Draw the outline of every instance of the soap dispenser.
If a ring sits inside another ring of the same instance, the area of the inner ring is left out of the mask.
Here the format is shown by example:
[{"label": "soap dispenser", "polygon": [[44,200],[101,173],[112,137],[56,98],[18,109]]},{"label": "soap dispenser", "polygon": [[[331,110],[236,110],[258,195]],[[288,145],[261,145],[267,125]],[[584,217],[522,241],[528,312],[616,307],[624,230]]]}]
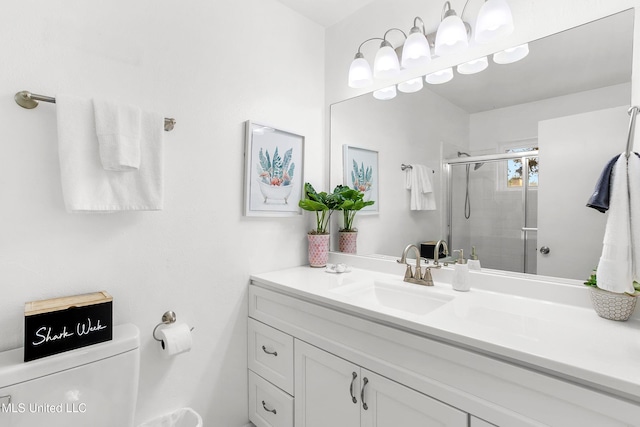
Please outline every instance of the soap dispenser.
[{"label": "soap dispenser", "polygon": [[454,266],[454,272],[453,276],[452,285],[453,290],[458,291],[465,292],[470,290],[469,275],[469,266],[464,257],[462,248],[461,250],[456,250],[453,252],[459,252],[459,256]]},{"label": "soap dispenser", "polygon": [[469,270],[473,270],[480,271],[481,269],[481,265],[476,253],[476,249],[474,245],[472,248],[471,257],[468,261],[468,266]]}]

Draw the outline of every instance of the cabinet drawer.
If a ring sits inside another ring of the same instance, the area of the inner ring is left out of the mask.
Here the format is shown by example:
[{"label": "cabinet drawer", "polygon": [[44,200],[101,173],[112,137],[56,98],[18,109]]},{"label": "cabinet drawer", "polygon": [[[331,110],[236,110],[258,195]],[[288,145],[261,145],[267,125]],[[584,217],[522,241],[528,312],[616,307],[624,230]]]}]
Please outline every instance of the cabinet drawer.
[{"label": "cabinet drawer", "polygon": [[249,419],[258,427],[294,427],[293,421],[294,401],[292,397],[264,379],[252,371],[249,371]]},{"label": "cabinet drawer", "polygon": [[293,337],[268,326],[253,319],[249,319],[248,334],[248,367],[253,371],[278,387],[290,394],[293,395]]}]

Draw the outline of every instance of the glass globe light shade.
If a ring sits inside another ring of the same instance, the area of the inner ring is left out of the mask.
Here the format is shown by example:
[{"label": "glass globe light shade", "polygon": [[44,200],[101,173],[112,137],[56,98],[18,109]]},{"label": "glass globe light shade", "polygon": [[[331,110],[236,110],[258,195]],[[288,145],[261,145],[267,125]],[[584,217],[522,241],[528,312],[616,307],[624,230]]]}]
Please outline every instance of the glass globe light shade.
[{"label": "glass globe light shade", "polygon": [[526,57],[529,53],[528,43],[511,48],[510,48],[500,52],[496,52],[493,56],[494,62],[498,64],[508,64],[516,62]]},{"label": "glass globe light shade", "polygon": [[423,87],[423,82],[422,77],[412,79],[408,80],[397,85],[397,89],[401,92],[406,93],[412,93],[420,91]]},{"label": "glass globe light shade", "polygon": [[399,74],[400,70],[400,66],[397,54],[389,42],[383,41],[380,48],[377,53],[374,62],[374,68],[373,75],[377,78],[392,78]]},{"label": "glass globe light shade", "polygon": [[373,83],[372,71],[369,64],[366,60],[361,53],[357,53],[355,58],[351,64],[349,71],[349,86],[353,88],[363,88],[369,86]]},{"label": "glass globe light shade", "polygon": [[405,68],[412,68],[428,64],[431,59],[430,46],[424,34],[416,27],[411,30],[410,34],[404,44],[402,54],[401,65]]},{"label": "glass globe light shade", "polygon": [[461,74],[473,74],[478,73],[484,70],[488,67],[488,61],[487,57],[481,57],[465,63],[461,64],[457,66],[457,71]]},{"label": "glass globe light shade", "polygon": [[379,100],[389,100],[395,98],[397,94],[396,90],[396,86],[394,85],[395,86],[391,86],[378,90],[374,91],[373,94],[374,98],[378,99]]},{"label": "glass globe light shade", "polygon": [[442,70],[429,74],[425,77],[425,81],[430,84],[440,84],[445,83],[453,79],[453,72],[452,68],[447,68]]},{"label": "glass globe light shade", "polygon": [[475,40],[479,43],[487,43],[504,36],[511,34],[514,28],[512,14],[510,8],[505,0],[488,0],[482,5],[477,18],[475,30]]},{"label": "glass globe light shade", "polygon": [[435,44],[435,54],[439,56],[443,56],[457,52],[468,47],[468,41],[466,28],[462,20],[454,12],[453,14],[446,16],[437,29]]}]

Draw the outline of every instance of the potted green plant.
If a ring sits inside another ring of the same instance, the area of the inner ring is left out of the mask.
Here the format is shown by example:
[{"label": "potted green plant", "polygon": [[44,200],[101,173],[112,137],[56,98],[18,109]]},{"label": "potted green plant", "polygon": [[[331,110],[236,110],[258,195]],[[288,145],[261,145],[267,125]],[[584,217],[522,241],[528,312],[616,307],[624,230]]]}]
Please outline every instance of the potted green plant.
[{"label": "potted green plant", "polygon": [[373,205],[375,201],[364,201],[364,193],[355,189],[342,185],[338,185],[334,190],[333,194],[337,197],[339,204],[337,209],[343,212],[343,226],[339,231],[339,252],[352,253],[357,253],[357,230],[353,225],[357,212],[367,206]]},{"label": "potted green plant", "polygon": [[633,285],[635,290],[635,294],[623,293],[616,293],[601,289],[597,285],[597,275],[595,269],[591,274],[589,278],[584,284],[590,288],[590,295],[592,303],[597,314],[601,317],[612,320],[621,321],[627,321],[632,314],[635,308],[637,299],[637,295],[640,295],[640,284],[634,280]]},{"label": "potted green plant", "polygon": [[328,260],[329,242],[330,236],[327,229],[331,215],[337,208],[339,204],[339,199],[335,194],[323,192],[318,193],[310,183],[305,183],[304,188],[304,198],[299,201],[298,206],[305,210],[315,212],[316,218],[316,228],[308,233],[308,243],[309,241],[308,253],[310,266],[315,267],[325,267]]}]

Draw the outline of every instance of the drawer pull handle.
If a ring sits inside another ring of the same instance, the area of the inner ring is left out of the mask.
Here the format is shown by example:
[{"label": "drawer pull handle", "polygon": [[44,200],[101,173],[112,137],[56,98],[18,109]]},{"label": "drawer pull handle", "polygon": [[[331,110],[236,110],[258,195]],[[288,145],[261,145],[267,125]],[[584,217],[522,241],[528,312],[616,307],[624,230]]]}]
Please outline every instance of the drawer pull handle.
[{"label": "drawer pull handle", "polygon": [[264,345],[263,344],[262,349],[266,354],[272,355],[277,357],[278,354],[277,351],[273,351],[273,352],[268,351]]},{"label": "drawer pull handle", "polygon": [[355,373],[354,371],[352,374],[352,379],[350,387],[350,394],[352,398],[352,402],[355,404],[357,403],[357,399],[353,391],[355,381],[357,377],[356,371]]},{"label": "drawer pull handle", "polygon": [[265,411],[273,413],[275,416],[276,412],[277,414],[276,409],[268,409],[264,400],[263,399],[262,404],[263,408]]},{"label": "drawer pull handle", "polygon": [[362,406],[364,410],[368,410],[368,406],[366,402],[365,401],[364,395],[366,386],[367,385],[369,380],[365,377],[363,379],[363,384],[361,392],[361,396]]}]

